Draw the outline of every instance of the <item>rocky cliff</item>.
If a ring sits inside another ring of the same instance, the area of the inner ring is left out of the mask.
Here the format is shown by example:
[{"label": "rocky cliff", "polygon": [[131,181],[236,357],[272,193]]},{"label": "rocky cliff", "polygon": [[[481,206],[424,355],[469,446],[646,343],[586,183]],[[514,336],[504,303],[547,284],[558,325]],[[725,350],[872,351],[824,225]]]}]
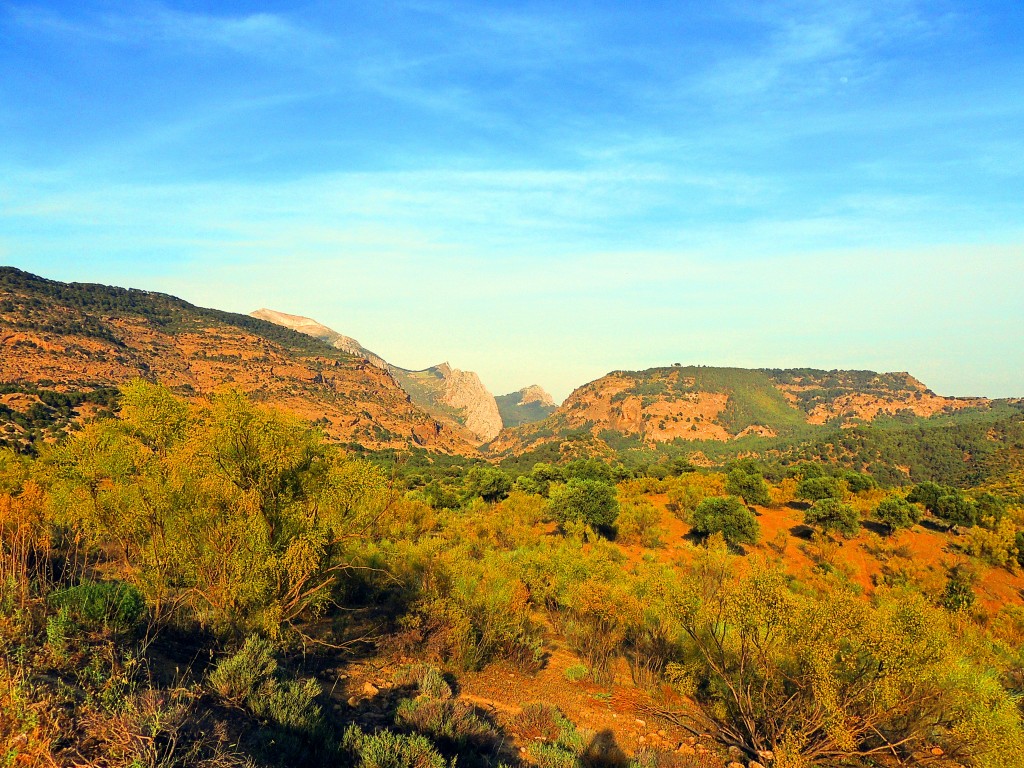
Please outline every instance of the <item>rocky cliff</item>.
[{"label": "rocky cliff", "polygon": [[412,399],[441,420],[449,420],[463,427],[477,444],[488,442],[500,433],[502,426],[502,421],[495,398],[485,387],[475,372],[465,371],[450,367],[447,362],[421,371],[412,371],[391,366],[391,370],[396,379],[409,394]]}]

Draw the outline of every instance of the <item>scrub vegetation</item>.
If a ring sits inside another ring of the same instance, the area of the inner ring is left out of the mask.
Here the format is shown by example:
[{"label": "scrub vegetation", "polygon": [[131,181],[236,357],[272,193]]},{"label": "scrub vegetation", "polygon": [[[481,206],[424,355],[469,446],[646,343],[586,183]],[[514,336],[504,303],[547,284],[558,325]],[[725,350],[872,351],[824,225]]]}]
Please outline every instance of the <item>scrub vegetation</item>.
[{"label": "scrub vegetation", "polygon": [[1024,750],[1024,607],[999,596],[1024,588],[1024,486],[1013,472],[974,488],[954,478],[899,485],[838,463],[738,460],[700,470],[682,456],[646,466],[592,458],[500,466],[421,452],[360,455],[328,441],[310,425],[228,389],[207,400],[186,401],[155,384],[135,380],[117,393],[118,414],[99,413],[60,441],[41,444],[36,455],[0,452],[0,759],[3,765],[204,766],[721,766],[734,762],[777,766],[957,765],[988,768],[1017,765]]}]

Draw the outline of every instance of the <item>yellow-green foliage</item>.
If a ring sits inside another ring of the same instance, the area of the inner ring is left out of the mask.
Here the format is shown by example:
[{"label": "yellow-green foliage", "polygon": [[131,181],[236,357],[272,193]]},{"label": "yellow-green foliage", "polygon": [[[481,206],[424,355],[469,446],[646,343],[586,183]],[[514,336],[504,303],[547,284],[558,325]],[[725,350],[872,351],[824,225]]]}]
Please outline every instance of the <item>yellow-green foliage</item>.
[{"label": "yellow-green foliage", "polygon": [[831,756],[885,754],[897,742],[910,749],[935,743],[967,764],[977,766],[1009,766],[1024,746],[1024,732],[1015,703],[990,670],[972,661],[945,611],[932,606],[917,592],[880,590],[872,604],[843,591],[799,595],[788,588],[783,572],[761,563],[742,576],[735,572],[730,554],[717,541],[700,554],[677,596],[675,611],[688,637],[689,657],[702,666],[704,714],[725,737],[753,749],[789,750],[812,762]]},{"label": "yellow-green foliage", "polygon": [[999,567],[1006,567],[1014,570],[1018,570],[1016,537],[1018,528],[1008,516],[998,521],[992,521],[992,528],[977,526],[969,528],[966,533],[967,539],[965,549],[967,553],[983,560],[987,563]]},{"label": "yellow-green foliage", "polygon": [[619,515],[616,524],[618,534],[616,540],[628,545],[638,545],[648,548],[653,548],[663,546],[664,531],[660,524],[661,517],[658,511],[651,502],[646,499],[638,499],[621,502]]},{"label": "yellow-green foliage", "polygon": [[346,564],[340,557],[346,540],[363,532],[388,506],[387,486],[380,470],[330,450],[317,435],[294,418],[253,404],[235,391],[215,396],[208,406],[189,406],[155,385],[135,383],[124,390],[122,420],[89,424],[48,458],[51,508],[54,520],[83,532],[94,549],[115,553],[123,572],[145,593],[159,618],[166,609],[187,607],[201,623],[223,630],[259,628],[271,634],[326,605],[332,585]]},{"label": "yellow-green foliage", "polygon": [[708,498],[726,495],[725,486],[725,475],[721,473],[710,473],[695,472],[684,474],[675,478],[666,479],[667,493],[670,506],[680,518],[686,521],[701,502]]}]

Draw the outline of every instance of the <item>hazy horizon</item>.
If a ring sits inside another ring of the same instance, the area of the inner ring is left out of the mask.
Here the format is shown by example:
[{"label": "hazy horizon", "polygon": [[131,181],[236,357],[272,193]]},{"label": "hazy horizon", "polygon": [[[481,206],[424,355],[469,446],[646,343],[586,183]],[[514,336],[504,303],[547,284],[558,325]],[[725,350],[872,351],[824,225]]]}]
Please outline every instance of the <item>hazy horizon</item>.
[{"label": "hazy horizon", "polygon": [[349,6],[280,4],[256,13],[222,1],[200,11],[186,3],[6,3],[0,11],[0,261],[55,280],[104,283],[167,292],[199,305],[245,313],[261,307],[312,317],[403,367],[421,369],[443,361],[478,374],[495,395],[539,383],[560,401],[574,388],[614,370],[681,364],[907,370],[942,395],[1023,396],[1024,387],[1024,55],[1015,31],[1024,28],[1024,6],[1015,2],[862,4],[653,3],[627,10],[616,4],[476,4],[426,1]]}]

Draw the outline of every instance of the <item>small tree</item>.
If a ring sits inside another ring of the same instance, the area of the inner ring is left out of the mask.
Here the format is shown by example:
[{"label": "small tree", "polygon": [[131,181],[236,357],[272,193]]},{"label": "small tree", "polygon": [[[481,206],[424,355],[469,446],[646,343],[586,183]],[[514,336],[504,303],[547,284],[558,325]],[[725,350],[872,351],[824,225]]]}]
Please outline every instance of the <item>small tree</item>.
[{"label": "small tree", "polygon": [[827,498],[815,502],[805,513],[804,518],[807,525],[819,528],[823,531],[836,531],[848,537],[856,535],[859,530],[860,522],[858,513],[852,506],[837,499]]},{"label": "small tree", "polygon": [[746,504],[764,506],[771,505],[771,498],[768,486],[760,473],[754,472],[747,472],[738,467],[730,471],[727,476],[725,488],[727,493],[742,498]]},{"label": "small tree", "polygon": [[891,495],[879,502],[874,511],[875,518],[889,529],[890,535],[898,529],[911,527],[920,520],[921,513],[919,508],[902,497]]},{"label": "small tree", "polygon": [[974,586],[977,580],[977,572],[967,564],[961,563],[949,569],[947,575],[947,583],[941,599],[942,606],[954,612],[969,610],[973,605],[976,598]]},{"label": "small tree", "polygon": [[759,526],[755,517],[739,498],[733,496],[707,498],[700,503],[694,511],[692,517],[693,530],[706,537],[719,531],[730,545],[742,543],[755,544],[759,536]]},{"label": "small tree", "polygon": [[940,497],[936,502],[933,511],[934,515],[948,524],[969,527],[976,525],[978,521],[978,511],[975,502],[958,492],[954,492]]},{"label": "small tree", "polygon": [[599,480],[585,479],[571,479],[564,485],[552,486],[550,492],[550,508],[555,518],[562,523],[573,521],[585,523],[595,528],[610,528],[615,523],[619,510],[615,487]]},{"label": "small tree", "polygon": [[836,477],[822,476],[806,477],[799,482],[796,489],[797,498],[813,502],[828,498],[835,499],[841,499],[844,491],[841,483]]},{"label": "small tree", "polygon": [[473,467],[467,474],[465,485],[465,496],[467,500],[479,497],[488,502],[497,502],[507,497],[512,488],[511,478],[503,471],[494,467]]}]

